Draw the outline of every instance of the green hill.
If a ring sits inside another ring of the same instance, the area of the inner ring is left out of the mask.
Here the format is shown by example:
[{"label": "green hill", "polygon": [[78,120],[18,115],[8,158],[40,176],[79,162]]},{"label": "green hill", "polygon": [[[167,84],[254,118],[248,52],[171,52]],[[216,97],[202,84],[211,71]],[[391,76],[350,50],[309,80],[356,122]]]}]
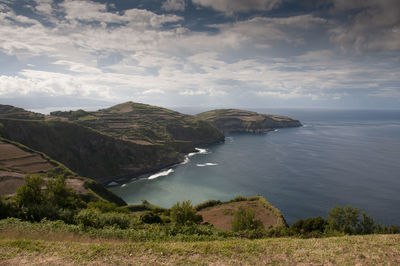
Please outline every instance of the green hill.
[{"label": "green hill", "polygon": [[274,129],[279,128],[294,127],[298,127],[302,125],[299,121],[285,116],[260,114],[255,112],[248,111],[235,109],[218,109],[215,110],[204,112],[197,115],[198,118],[211,122],[219,129],[224,133],[231,132],[265,133]]},{"label": "green hill", "polygon": [[[204,145],[224,141],[224,135],[210,123],[199,119],[193,116],[186,115],[163,108],[142,104],[129,102],[94,112],[88,112],[83,110],[64,112],[59,111],[54,112],[40,120],[28,119],[32,116],[36,118],[36,114],[17,108],[3,107],[6,113],[0,116],[0,135],[11,140],[19,142],[47,154],[81,175],[92,178],[104,184],[115,182],[123,183],[147,173],[153,172],[180,162],[184,159],[184,155],[195,150],[195,145]],[[21,119],[20,113],[26,114]]]},{"label": "green hill", "polygon": [[224,140],[223,134],[210,123],[199,119],[193,116],[182,114],[168,109],[139,103],[128,102],[94,112],[88,112],[81,110],[73,112],[51,112],[52,117],[63,117],[82,125],[86,126],[113,137],[138,144],[149,145],[171,143],[182,143],[189,142],[194,145],[212,144]]}]

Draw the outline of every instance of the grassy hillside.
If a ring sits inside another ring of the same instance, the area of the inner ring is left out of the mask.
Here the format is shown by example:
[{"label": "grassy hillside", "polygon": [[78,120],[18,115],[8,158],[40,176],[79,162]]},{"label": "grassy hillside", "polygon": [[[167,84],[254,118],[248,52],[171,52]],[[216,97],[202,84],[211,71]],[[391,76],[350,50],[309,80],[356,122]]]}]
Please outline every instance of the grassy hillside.
[{"label": "grassy hillside", "polygon": [[273,206],[262,196],[246,197],[239,196],[227,202],[213,201],[208,201],[196,206],[198,213],[203,217],[203,221],[209,223],[222,230],[232,230],[232,222],[234,215],[240,207],[253,210],[255,213],[255,219],[260,220],[265,228],[269,228],[270,226],[281,227],[287,226],[286,222],[281,212]]},{"label": "grassy hillside", "polygon": [[400,235],[377,235],[337,237],[317,239],[303,239],[281,238],[257,240],[233,240],[198,242],[134,242],[100,238],[94,239],[77,236],[73,234],[49,235],[40,235],[35,232],[24,236],[2,230],[0,234],[0,264],[10,265],[55,264],[82,265],[82,264],[101,265],[119,264],[124,265],[172,264],[225,265],[238,264],[253,265],[271,264],[278,265],[310,264],[359,265],[400,265]]},{"label": "grassy hillside", "polygon": [[24,110],[24,109],[16,107],[9,105],[1,105],[0,103],[0,118],[22,119],[35,120],[42,120],[46,117],[42,114],[36,113]]},{"label": "grassy hillside", "polygon": [[0,123],[4,126],[4,136],[9,139],[19,142],[36,150],[40,151],[61,162],[80,175],[89,177],[103,183],[107,183],[119,178],[130,177],[167,166],[178,162],[182,159],[182,155],[171,146],[167,145],[139,145],[134,143],[116,139],[80,125],[74,123],[61,121],[35,121],[4,119],[0,119]]},{"label": "grassy hillside", "polygon": [[53,160],[45,154],[34,150],[22,144],[6,139],[0,137],[0,197],[10,197],[15,196],[18,188],[25,184],[24,176],[28,174],[34,174],[39,175],[45,178],[50,178],[63,175],[66,179],[66,184],[82,197],[85,201],[100,200],[104,200],[112,202],[120,206],[127,204],[119,197],[107,189],[102,185],[95,181],[78,175],[57,161]]},{"label": "grassy hillside", "polygon": [[193,116],[182,114],[168,109],[139,103],[128,102],[94,112],[88,112],[81,110],[73,112],[52,112],[52,117],[61,117],[85,126],[89,127],[116,138],[140,144],[147,145],[174,142],[190,142],[195,145],[208,144],[214,143],[223,140],[223,134],[210,123],[200,120]]},{"label": "grassy hillside", "polygon": [[199,118],[211,122],[219,129],[224,132],[239,132],[260,133],[264,133],[276,128],[295,127],[301,126],[301,123],[297,120],[285,116],[261,114],[254,112],[249,111],[234,109],[218,109],[201,113],[196,116]]},{"label": "grassy hillside", "polygon": [[196,145],[203,145],[224,141],[224,136],[212,123],[200,120],[196,117],[182,114],[163,108],[137,103],[129,102],[91,113],[83,110],[63,112],[57,111],[46,117],[11,106],[0,105],[0,136],[16,141],[40,151],[61,162],[77,173],[94,179],[105,184],[115,181],[123,183],[141,175],[157,171],[165,167],[181,162],[186,154],[194,151]]}]

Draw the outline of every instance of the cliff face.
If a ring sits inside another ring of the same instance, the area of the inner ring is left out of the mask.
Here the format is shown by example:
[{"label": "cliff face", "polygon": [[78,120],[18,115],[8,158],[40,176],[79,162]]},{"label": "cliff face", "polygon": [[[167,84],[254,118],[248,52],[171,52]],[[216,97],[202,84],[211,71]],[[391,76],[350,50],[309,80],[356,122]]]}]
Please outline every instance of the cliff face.
[{"label": "cliff face", "polygon": [[247,111],[234,109],[220,109],[218,110],[213,110],[196,115],[201,119],[211,122],[219,129],[224,133],[235,132],[261,133],[265,133],[274,129],[279,128],[294,127],[298,127],[302,124],[297,120],[288,117],[275,115],[271,115],[261,114],[254,112]]},{"label": "cliff face", "polygon": [[[184,148],[166,145],[141,145],[130,142],[117,139],[100,133],[79,125],[72,123],[60,121],[37,121],[15,120],[0,119],[0,123],[4,126],[6,133],[4,137],[11,140],[19,142],[36,150],[43,152],[64,164],[72,170],[83,176],[87,176],[104,184],[120,179],[122,180],[129,179],[138,175],[180,162],[184,157],[176,150]],[[185,149],[192,151],[191,146]]]},{"label": "cliff face", "polygon": [[[47,154],[81,175],[89,177],[105,184],[115,181],[125,182],[130,179],[181,162],[184,158],[184,154],[195,151],[195,146],[199,145],[216,143],[224,140],[224,136],[212,123],[200,120],[196,117],[182,114],[163,108],[129,102],[94,112],[87,112],[82,110],[65,112],[55,112],[39,121],[27,118],[37,115],[22,109],[8,106],[3,108],[4,114],[0,114],[0,135],[8,139],[19,142],[34,149]],[[20,119],[22,113],[24,119]]]}]

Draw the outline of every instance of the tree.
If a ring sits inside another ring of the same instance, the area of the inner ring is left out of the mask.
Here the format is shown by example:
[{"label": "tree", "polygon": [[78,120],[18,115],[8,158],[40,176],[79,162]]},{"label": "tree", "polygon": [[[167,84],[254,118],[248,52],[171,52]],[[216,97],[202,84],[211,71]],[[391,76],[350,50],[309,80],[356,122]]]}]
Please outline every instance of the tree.
[{"label": "tree", "polygon": [[202,220],[202,216],[196,214],[196,211],[191,204],[191,201],[184,201],[181,203],[182,202],[178,202],[173,206],[172,206],[170,215],[173,221],[178,224],[182,225],[190,223],[200,223]]},{"label": "tree", "polygon": [[21,206],[28,206],[34,204],[42,204],[44,200],[44,196],[42,192],[42,186],[43,186],[45,182],[44,182],[43,178],[37,175],[26,175],[25,178],[25,184],[18,188],[17,191],[16,199],[17,203]]},{"label": "tree", "polygon": [[359,229],[359,233],[364,234],[371,234],[374,232],[375,228],[375,223],[374,219],[364,212],[362,214],[362,218],[360,221]]},{"label": "tree", "polygon": [[329,230],[334,231],[342,232],[348,234],[353,234],[357,233],[359,218],[360,210],[347,205],[344,207],[336,206],[329,211],[328,228]]},{"label": "tree", "polygon": [[82,206],[83,204],[76,193],[70,188],[66,186],[66,178],[60,176],[56,178],[49,179],[46,183],[45,197],[48,202],[59,208],[66,209],[75,209]]},{"label": "tree", "polygon": [[235,214],[233,219],[232,222],[232,229],[235,233],[236,232],[248,230],[255,230],[263,228],[263,225],[261,221],[255,219],[255,214],[254,210],[250,209],[244,209],[244,208],[240,206]]}]

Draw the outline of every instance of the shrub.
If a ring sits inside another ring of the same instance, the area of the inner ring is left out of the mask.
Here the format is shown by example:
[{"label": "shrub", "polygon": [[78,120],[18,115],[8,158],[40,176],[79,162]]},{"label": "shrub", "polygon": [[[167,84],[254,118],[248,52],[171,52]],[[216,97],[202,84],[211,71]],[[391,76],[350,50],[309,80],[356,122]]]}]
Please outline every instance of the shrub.
[{"label": "shrub", "polygon": [[360,210],[356,208],[349,206],[342,207],[338,206],[333,207],[329,212],[328,226],[328,230],[342,232],[348,234],[353,234],[357,233],[357,227],[359,222],[359,218]]},{"label": "shrub", "polygon": [[66,179],[61,176],[53,179],[49,179],[46,183],[46,188],[44,196],[47,202],[50,202],[58,208],[62,209],[66,208],[71,209],[76,209],[84,207],[84,203],[80,200],[78,196],[73,189],[66,186]]},{"label": "shrub", "polygon": [[183,201],[182,203],[178,202],[171,208],[171,212],[170,215],[173,221],[178,224],[182,225],[185,224],[196,223],[200,223],[202,220],[202,216],[196,214],[196,211],[192,206],[190,201]]},{"label": "shrub", "polygon": [[297,234],[315,232],[324,232],[325,230],[326,221],[321,217],[316,217],[314,218],[309,218],[305,220],[301,219],[292,224],[290,228],[292,232]]},{"label": "shrub", "polygon": [[242,196],[238,196],[233,199],[228,202],[236,202],[245,201],[248,199],[246,197]]},{"label": "shrub", "polygon": [[237,212],[236,212],[232,221],[232,230],[235,232],[243,231],[248,230],[258,230],[263,228],[263,225],[261,221],[255,219],[255,214],[254,210],[248,209],[244,209],[244,208],[240,206]]},{"label": "shrub", "polygon": [[162,224],[163,222],[163,221],[160,216],[152,212],[149,212],[140,216],[140,219],[142,223],[152,224],[154,223],[158,223]]},{"label": "shrub", "polygon": [[363,212],[362,215],[362,219],[361,219],[359,224],[358,233],[363,234],[371,234],[374,232],[375,228],[375,223],[374,219],[367,214]]},{"label": "shrub", "polygon": [[92,209],[97,209],[103,213],[112,212],[125,213],[129,213],[131,212],[127,209],[122,207],[118,207],[115,203],[106,202],[104,201],[92,201],[94,202],[89,202],[87,206]]},{"label": "shrub", "polygon": [[17,189],[16,202],[21,206],[28,206],[34,204],[39,204],[43,203],[44,199],[44,195],[42,193],[42,186],[43,186],[45,182],[44,182],[43,178],[38,175],[26,175],[25,178],[25,184],[21,186],[21,187]]},{"label": "shrub", "polygon": [[130,224],[130,218],[128,215],[119,213],[112,212],[106,213],[102,213],[97,209],[83,209],[74,217],[75,221],[79,224],[85,226],[97,228],[103,228],[107,226],[116,226],[122,229],[128,228]]},{"label": "shrub", "polygon": [[222,203],[220,200],[209,200],[207,201],[206,201],[195,206],[194,208],[198,211],[199,211],[206,208],[211,207],[218,205]]}]

